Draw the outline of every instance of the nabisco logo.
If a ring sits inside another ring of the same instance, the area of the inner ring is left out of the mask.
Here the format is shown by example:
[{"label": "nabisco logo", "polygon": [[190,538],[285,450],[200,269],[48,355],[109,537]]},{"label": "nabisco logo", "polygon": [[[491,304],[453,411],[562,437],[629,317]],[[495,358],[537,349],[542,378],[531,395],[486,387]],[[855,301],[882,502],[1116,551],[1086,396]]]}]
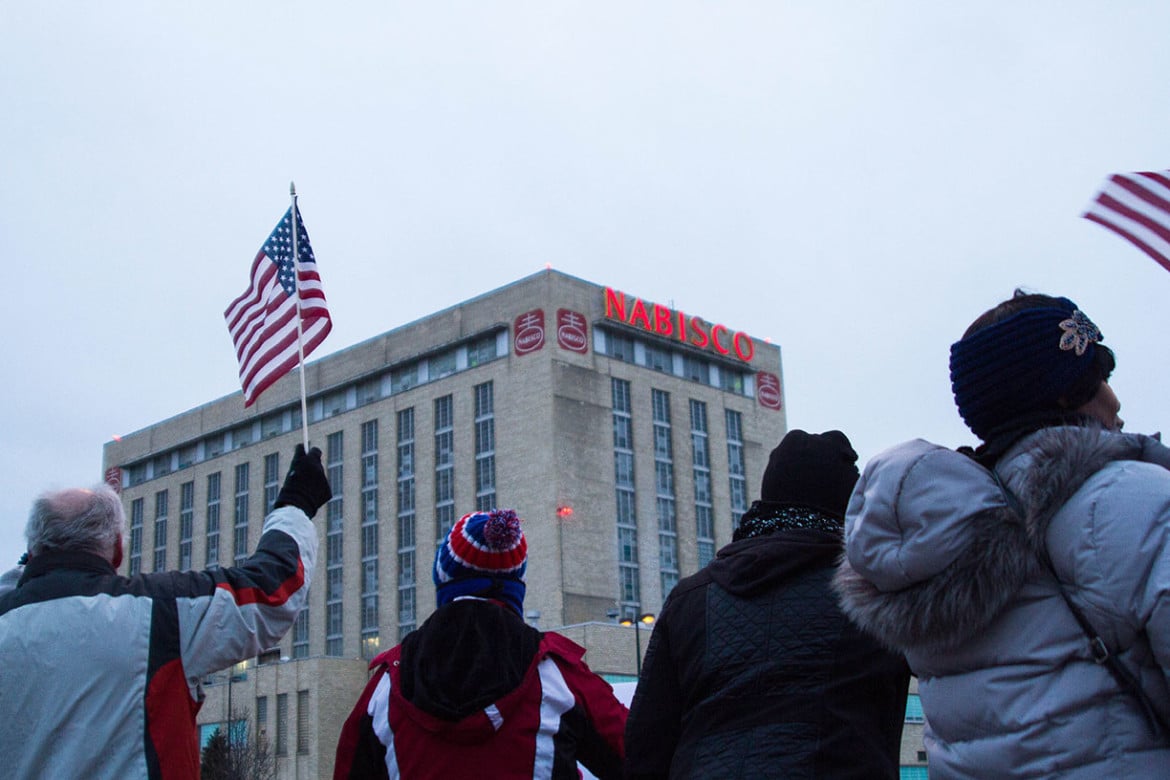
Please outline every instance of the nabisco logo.
[{"label": "nabisco logo", "polygon": [[514,350],[516,355],[524,355],[540,350],[545,342],[544,315],[543,310],[538,309],[519,315],[514,322]]},{"label": "nabisco logo", "polygon": [[583,315],[577,312],[565,309],[559,309],[557,313],[557,337],[558,345],[563,349],[577,353],[584,354],[588,352],[587,329],[587,323]]},{"label": "nabisco logo", "polygon": [[757,372],[757,394],[760,405],[766,408],[777,410],[782,409],[782,397],[780,381],[776,375],[768,372]]}]

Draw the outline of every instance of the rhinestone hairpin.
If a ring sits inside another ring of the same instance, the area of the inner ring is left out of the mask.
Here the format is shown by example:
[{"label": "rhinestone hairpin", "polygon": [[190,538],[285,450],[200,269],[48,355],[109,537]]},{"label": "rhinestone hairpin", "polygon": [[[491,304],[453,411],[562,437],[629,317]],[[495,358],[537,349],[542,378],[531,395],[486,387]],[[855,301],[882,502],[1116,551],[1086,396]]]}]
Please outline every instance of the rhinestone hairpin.
[{"label": "rhinestone hairpin", "polygon": [[1090,344],[1099,342],[1102,338],[1102,334],[1095,324],[1079,310],[1074,310],[1071,317],[1062,321],[1059,326],[1062,331],[1059,346],[1061,350],[1075,350],[1076,355],[1082,356]]}]

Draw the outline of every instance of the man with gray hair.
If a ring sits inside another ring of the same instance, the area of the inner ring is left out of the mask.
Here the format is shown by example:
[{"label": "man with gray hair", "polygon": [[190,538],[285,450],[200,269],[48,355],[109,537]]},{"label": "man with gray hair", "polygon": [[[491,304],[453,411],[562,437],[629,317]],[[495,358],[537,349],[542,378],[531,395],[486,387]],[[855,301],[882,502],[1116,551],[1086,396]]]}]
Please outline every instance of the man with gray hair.
[{"label": "man with gray hair", "polygon": [[0,748],[6,777],[198,778],[201,761],[195,721],[203,696],[199,682],[205,677],[274,645],[289,629],[306,600],[317,547],[317,535],[310,518],[332,495],[317,447],[306,454],[300,445],[253,554],[237,567],[118,576],[116,569],[122,561],[125,514],[119,497],[108,485],[46,492],[34,502],[26,529],[27,561],[14,587],[0,590]]}]

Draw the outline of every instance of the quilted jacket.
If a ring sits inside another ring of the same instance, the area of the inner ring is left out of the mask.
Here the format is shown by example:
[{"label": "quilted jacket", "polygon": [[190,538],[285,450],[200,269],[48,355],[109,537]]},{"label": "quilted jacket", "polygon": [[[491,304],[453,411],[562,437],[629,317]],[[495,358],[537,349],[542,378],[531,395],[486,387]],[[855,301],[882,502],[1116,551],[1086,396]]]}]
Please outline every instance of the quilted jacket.
[{"label": "quilted jacket", "polygon": [[843,618],[829,584],[843,543],[838,534],[801,528],[734,542],[719,551],[715,560],[696,574],[681,581],[671,593],[653,630],[626,729],[627,777],[716,778],[898,778],[898,756],[909,674],[904,660],[885,651]]}]

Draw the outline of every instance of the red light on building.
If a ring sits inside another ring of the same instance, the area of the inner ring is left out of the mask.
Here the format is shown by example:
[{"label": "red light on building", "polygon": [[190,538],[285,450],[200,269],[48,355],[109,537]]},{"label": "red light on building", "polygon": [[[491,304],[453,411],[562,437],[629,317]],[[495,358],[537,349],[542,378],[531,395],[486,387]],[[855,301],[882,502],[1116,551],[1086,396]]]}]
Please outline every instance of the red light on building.
[{"label": "red light on building", "polygon": [[556,513],[558,519],[569,519],[573,514],[574,510],[569,506],[565,505],[557,506]]}]

